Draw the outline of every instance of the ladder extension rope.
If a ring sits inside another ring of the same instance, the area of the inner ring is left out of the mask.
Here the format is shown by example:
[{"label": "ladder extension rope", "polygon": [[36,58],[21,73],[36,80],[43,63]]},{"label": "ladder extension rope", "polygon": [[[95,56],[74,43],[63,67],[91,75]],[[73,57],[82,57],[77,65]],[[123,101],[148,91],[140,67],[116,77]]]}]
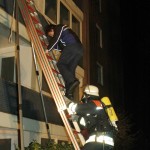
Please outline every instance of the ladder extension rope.
[{"label": "ladder extension rope", "polygon": [[15,6],[16,1],[14,0],[13,10],[13,14],[12,17],[13,15],[11,22],[10,30],[10,34],[8,39],[11,44],[12,38],[12,33],[13,23],[15,19],[14,18]]}]

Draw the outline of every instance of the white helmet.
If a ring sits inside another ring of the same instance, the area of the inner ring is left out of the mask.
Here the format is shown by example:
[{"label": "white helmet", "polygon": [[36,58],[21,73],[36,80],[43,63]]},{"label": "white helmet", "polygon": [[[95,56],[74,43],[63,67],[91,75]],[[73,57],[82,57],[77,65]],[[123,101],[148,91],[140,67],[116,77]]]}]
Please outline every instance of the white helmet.
[{"label": "white helmet", "polygon": [[87,85],[85,88],[84,92],[89,95],[98,96],[99,96],[99,89],[95,86],[91,85]]}]

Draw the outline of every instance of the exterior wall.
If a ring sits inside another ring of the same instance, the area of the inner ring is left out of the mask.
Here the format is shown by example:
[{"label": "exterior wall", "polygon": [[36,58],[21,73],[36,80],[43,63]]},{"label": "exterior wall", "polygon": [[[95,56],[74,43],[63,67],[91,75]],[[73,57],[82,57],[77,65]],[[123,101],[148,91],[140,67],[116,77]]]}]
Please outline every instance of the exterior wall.
[{"label": "exterior wall", "polygon": [[[39,95],[39,89],[38,84],[36,80],[35,68],[33,60],[31,47],[30,44],[30,40],[28,36],[27,31],[25,27],[22,23],[19,23],[19,33],[20,39],[19,43],[20,49],[19,53],[20,53],[21,84],[23,89],[25,88],[33,90],[30,92],[22,92],[27,94],[23,96],[23,102],[27,104],[25,100],[30,101],[31,97],[30,96],[37,91],[36,95]],[[0,125],[0,139],[11,139],[11,150],[15,149],[14,144],[18,147],[18,122],[16,114],[16,107],[17,99],[16,94],[15,97],[10,98],[9,95],[3,95],[3,89],[0,93],[1,98],[3,98],[5,105],[6,109],[0,106],[0,116],[1,120]],[[14,18],[10,15],[0,8],[0,32],[1,30],[0,37],[0,67],[2,64],[2,58],[12,57],[12,56],[16,57],[16,48],[15,41],[16,23]],[[31,112],[33,114],[31,117],[29,113],[31,108],[27,108],[28,105],[23,107],[24,118],[23,116],[24,139],[24,143],[26,147],[32,140],[36,139],[40,144],[42,138],[48,138],[45,124],[43,119],[35,118],[33,112],[35,108],[40,117],[42,113],[39,109],[36,102]],[[55,114],[55,118],[54,123],[51,123],[53,118],[49,117],[49,122],[51,138],[57,142],[58,140],[69,141],[66,131],[60,122],[60,118],[59,114]],[[82,20],[83,18],[83,14],[73,2],[61,0],[62,3],[70,10],[74,13]],[[78,66],[76,71],[76,75],[80,82],[80,89],[82,89],[84,76],[84,69]],[[35,0],[36,5],[43,14],[44,12],[44,2],[39,4],[39,1]],[[9,100],[13,99],[12,104],[15,108],[10,108],[9,112],[7,112],[7,107],[9,108],[7,101],[5,101],[5,98]],[[50,104],[46,107],[51,106],[47,110],[50,114],[49,110],[54,110],[54,105]],[[42,93],[50,98],[52,96],[48,93],[42,91]],[[40,78],[42,81],[42,71],[39,65]],[[14,91],[15,87],[9,91],[13,97],[15,93],[11,92]],[[11,28],[12,30],[11,42],[9,42],[9,39]],[[14,85],[16,82],[16,73],[14,73]],[[4,90],[9,90],[7,83]],[[82,93],[79,89],[79,96],[81,97]],[[82,42],[82,31],[80,37]],[[59,118],[58,121],[57,123],[56,118]],[[16,70],[16,66],[14,69]],[[29,96],[28,98],[25,96]],[[82,30],[82,23],[81,28]],[[6,2],[9,3],[9,1]],[[1,71],[1,66],[0,70]]]},{"label": "exterior wall", "polygon": [[[18,125],[17,116],[1,112],[0,113],[1,118],[0,127],[0,139],[11,139],[11,150],[15,150],[15,145],[18,146]],[[41,138],[48,138],[48,136],[46,126],[44,122],[37,121],[32,119],[24,118],[23,118],[24,142],[25,147],[29,145],[30,142],[36,139],[37,141],[37,142],[41,143]],[[58,140],[67,141],[69,140],[67,136],[66,135],[66,131],[64,127],[58,125],[50,124],[49,125],[51,137],[53,139],[57,142]]]},{"label": "exterior wall", "polygon": [[[87,13],[89,10],[89,54],[88,51],[85,57],[90,59],[84,63],[86,64],[86,63],[91,65],[85,70],[85,74],[88,74],[87,78],[87,82],[88,80],[90,85],[91,84],[98,86],[100,90],[100,97],[106,96],[110,97],[110,98],[114,105],[124,106],[123,105],[124,98],[123,79],[123,67],[121,41],[121,36],[120,21],[119,23],[120,17],[120,13],[119,2],[112,1],[106,0],[107,1],[99,0],[91,1],[89,0],[87,5],[87,1],[84,3],[86,3],[83,7],[83,9],[86,5]],[[99,63],[103,68],[103,85],[99,83],[98,82],[98,72],[97,63]],[[102,36],[100,40],[96,40],[96,39],[98,28],[100,28],[102,32],[101,31]],[[101,1],[101,5],[97,4]]]},{"label": "exterior wall", "polygon": [[[38,92],[34,91],[22,86],[21,90],[22,92],[22,102],[23,122],[24,138],[24,142],[25,146],[29,146],[28,145],[31,141],[36,140],[40,143],[41,143],[41,138],[49,139],[48,138],[48,134],[46,129],[45,118],[43,112],[43,108],[41,103],[41,99]],[[0,104],[0,115],[1,119],[0,126],[0,139],[11,139],[12,148],[13,147],[15,143],[17,146],[18,134],[18,115],[17,103],[18,105],[17,98],[17,85],[13,83],[4,81],[5,80],[0,80],[0,95],[1,99]],[[69,139],[58,112],[56,106],[54,102],[50,97],[43,95],[43,98],[45,106],[45,110],[50,131],[51,138],[55,140],[56,142],[59,140],[65,141],[69,141]]]}]

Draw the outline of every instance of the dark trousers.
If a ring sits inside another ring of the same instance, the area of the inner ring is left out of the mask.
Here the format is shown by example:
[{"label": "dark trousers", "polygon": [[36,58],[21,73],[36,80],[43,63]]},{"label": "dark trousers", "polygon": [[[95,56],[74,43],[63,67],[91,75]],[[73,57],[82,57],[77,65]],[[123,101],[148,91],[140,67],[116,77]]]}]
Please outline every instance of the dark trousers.
[{"label": "dark trousers", "polygon": [[90,142],[86,144],[85,144],[83,148],[80,149],[82,150],[113,150],[113,147],[109,145],[97,142]]},{"label": "dark trousers", "polygon": [[76,78],[75,77],[75,71],[78,64],[83,55],[83,48],[82,44],[76,43],[75,44],[69,45],[64,48],[57,64],[59,70],[61,75],[63,76],[65,83],[66,89],[69,88],[69,84],[73,82]]}]

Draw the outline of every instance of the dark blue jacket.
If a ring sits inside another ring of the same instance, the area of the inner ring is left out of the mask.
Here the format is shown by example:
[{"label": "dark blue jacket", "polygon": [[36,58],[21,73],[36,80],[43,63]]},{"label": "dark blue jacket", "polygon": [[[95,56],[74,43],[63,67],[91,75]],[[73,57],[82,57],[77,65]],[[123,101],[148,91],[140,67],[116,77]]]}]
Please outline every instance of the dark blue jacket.
[{"label": "dark blue jacket", "polygon": [[48,49],[49,51],[53,49],[62,50],[63,50],[65,46],[77,43],[81,43],[80,40],[76,34],[66,25],[62,25],[60,24],[59,26],[58,24],[54,30],[54,37],[51,38],[49,42]]}]

